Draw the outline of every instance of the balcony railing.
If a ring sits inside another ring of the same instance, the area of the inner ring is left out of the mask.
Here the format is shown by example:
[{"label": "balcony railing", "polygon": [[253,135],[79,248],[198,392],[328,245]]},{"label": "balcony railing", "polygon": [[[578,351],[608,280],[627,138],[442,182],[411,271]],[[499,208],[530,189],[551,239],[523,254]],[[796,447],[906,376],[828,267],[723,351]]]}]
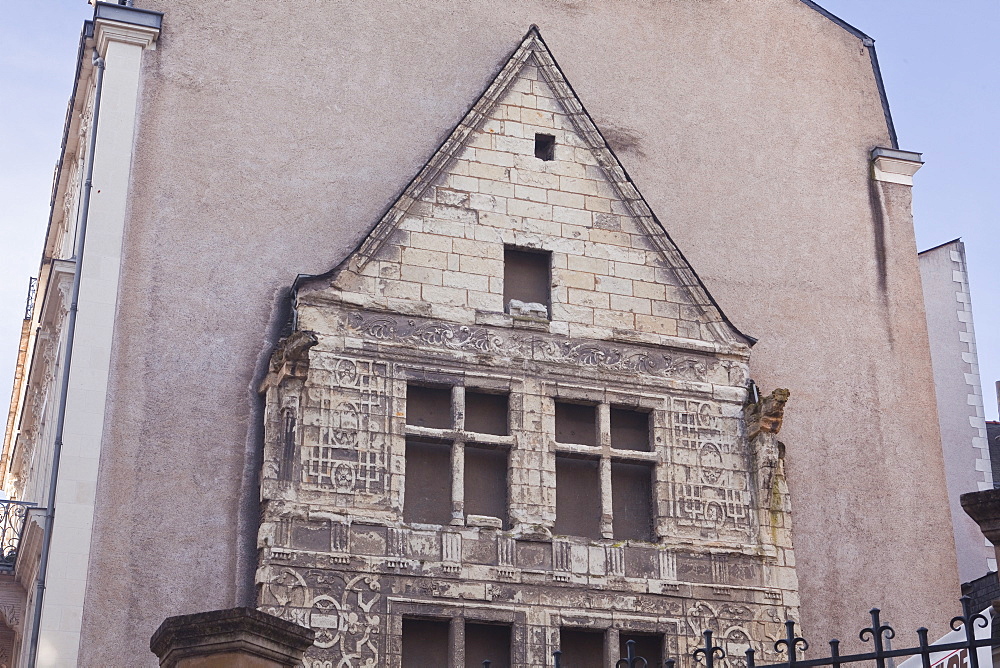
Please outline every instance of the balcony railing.
[{"label": "balcony railing", "polygon": [[24,528],[28,510],[37,504],[27,502],[10,500],[0,500],[0,573],[12,571],[15,566],[18,549]]}]

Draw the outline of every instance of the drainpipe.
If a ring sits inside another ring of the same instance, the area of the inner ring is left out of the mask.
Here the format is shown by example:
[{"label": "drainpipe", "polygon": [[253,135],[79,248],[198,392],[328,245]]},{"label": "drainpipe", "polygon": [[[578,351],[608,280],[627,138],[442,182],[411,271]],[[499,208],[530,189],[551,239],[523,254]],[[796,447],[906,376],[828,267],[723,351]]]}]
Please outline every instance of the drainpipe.
[{"label": "drainpipe", "polygon": [[39,568],[37,577],[28,660],[28,668],[36,667],[44,591],[55,516],[56,491],[63,438],[69,382],[81,281],[85,243],[91,194],[95,151],[105,64],[95,49],[92,62],[97,74],[84,183],[74,256],[75,268],[67,327],[67,338],[64,353],[64,360],[52,461]]}]

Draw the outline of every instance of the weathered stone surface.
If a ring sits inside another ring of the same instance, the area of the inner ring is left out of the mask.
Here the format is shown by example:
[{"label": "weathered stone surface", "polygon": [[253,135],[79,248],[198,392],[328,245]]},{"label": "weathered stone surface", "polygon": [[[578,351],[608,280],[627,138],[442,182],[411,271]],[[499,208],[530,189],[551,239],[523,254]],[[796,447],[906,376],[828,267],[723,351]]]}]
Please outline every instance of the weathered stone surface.
[{"label": "weathered stone surface", "polygon": [[311,646],[315,635],[312,630],[251,608],[235,608],[171,617],[163,621],[150,640],[150,649],[159,659],[161,668],[290,668],[299,664],[306,649]]}]

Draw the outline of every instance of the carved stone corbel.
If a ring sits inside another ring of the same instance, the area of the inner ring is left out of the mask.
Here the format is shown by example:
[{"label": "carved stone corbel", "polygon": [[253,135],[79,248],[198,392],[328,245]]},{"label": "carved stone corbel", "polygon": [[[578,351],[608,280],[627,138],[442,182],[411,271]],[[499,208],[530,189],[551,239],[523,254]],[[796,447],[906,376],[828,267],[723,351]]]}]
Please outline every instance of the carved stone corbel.
[{"label": "carved stone corbel", "polygon": [[790,395],[788,389],[776,389],[769,395],[760,397],[759,401],[748,403],[744,408],[748,437],[754,457],[758,487],[766,498],[770,499],[776,474],[780,474],[781,462],[784,446],[776,437],[782,426],[784,409]]},{"label": "carved stone corbel", "polygon": [[262,383],[260,391],[265,391],[270,387],[278,386],[285,380],[289,378],[305,379],[309,368],[309,358],[308,351],[319,342],[314,332],[297,330],[287,337],[280,340],[277,345],[271,358],[269,372]]}]

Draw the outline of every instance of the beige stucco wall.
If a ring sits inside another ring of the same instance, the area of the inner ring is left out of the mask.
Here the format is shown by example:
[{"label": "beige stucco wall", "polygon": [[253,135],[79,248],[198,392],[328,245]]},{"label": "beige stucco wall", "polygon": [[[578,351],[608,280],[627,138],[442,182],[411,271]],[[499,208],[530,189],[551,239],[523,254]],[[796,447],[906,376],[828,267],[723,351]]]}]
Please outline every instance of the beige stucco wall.
[{"label": "beige stucco wall", "polygon": [[125,243],[106,435],[100,477],[80,665],[133,665],[163,617],[249,602],[255,506],[260,410],[254,387],[277,332],[282,292],[297,273],[321,273],[342,259],[390,204],[489,82],[531,23],[537,23],[563,70],[656,213],[737,327],[760,339],[753,356],[754,376],[762,386],[792,388],[784,429],[804,622],[810,638],[854,637],[874,604],[900,629],[931,626],[933,635],[953,613],[958,592],[954,550],[933,537],[951,535],[907,187],[886,184],[885,244],[877,244],[867,161],[871,147],[890,143],[867,51],[856,38],[797,0],[596,3],[519,0],[504,2],[219,2],[143,0],[141,6],[166,12],[159,48],[145,55],[138,132]]}]

